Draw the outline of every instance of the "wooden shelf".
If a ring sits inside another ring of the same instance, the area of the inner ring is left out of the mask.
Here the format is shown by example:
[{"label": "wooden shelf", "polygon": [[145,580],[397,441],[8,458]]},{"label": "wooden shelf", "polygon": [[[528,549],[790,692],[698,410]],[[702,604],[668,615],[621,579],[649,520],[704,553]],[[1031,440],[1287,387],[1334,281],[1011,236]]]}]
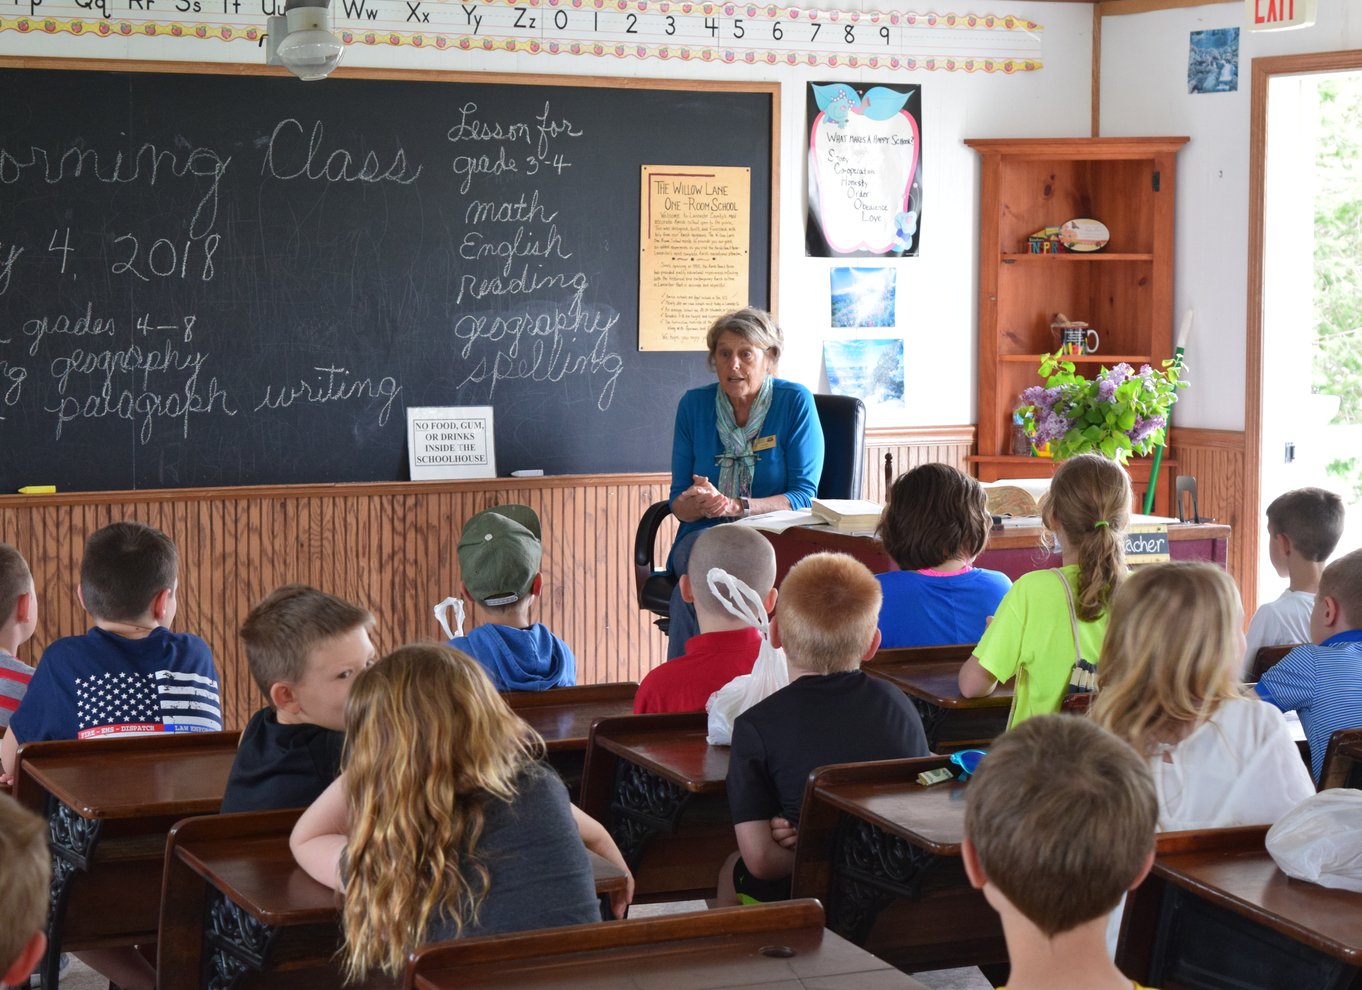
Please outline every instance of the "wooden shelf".
[{"label": "wooden shelf", "polygon": [[1046,254],[1016,253],[1003,253],[1000,260],[1003,264],[1026,263],[1030,264],[1056,262],[1061,263],[1150,262],[1156,259],[1153,253],[1106,253],[1102,252],[1084,253],[1074,252],[1070,253]]},{"label": "wooden shelf", "polygon": [[[982,481],[1011,476],[1047,476],[1054,468],[1048,459],[1011,455],[1012,416],[1022,390],[1042,381],[1037,374],[1054,314],[1063,312],[1096,328],[1107,351],[1060,358],[1077,366],[1086,378],[1120,363],[1155,366],[1172,355],[1173,244],[1178,152],[1187,138],[967,139],[980,158],[977,455],[970,460]],[[1032,254],[1025,250],[1029,235],[1068,216],[1098,218],[1111,232],[1112,240],[1104,251]],[[1173,479],[1173,462],[1164,462],[1155,510],[1165,511]],[[1132,474],[1147,483],[1151,463],[1146,459],[1131,459]]]},{"label": "wooden shelf", "polygon": [[[967,462],[994,466],[1038,466],[1052,467],[1057,463],[1052,458],[1036,456],[1006,455],[971,455],[967,457]],[[1147,475],[1151,462],[1152,455],[1138,456],[1130,457],[1128,466],[1133,476],[1143,471],[1143,475]],[[1161,461],[1161,467],[1176,467],[1178,462],[1166,456]]]},{"label": "wooden shelf", "polygon": [[[1123,362],[1135,366],[1154,363],[1149,355],[1122,355],[1097,353],[1085,355],[1065,356],[1063,360],[1077,364],[1104,364],[1109,366]],[[1028,364],[1038,367],[1044,355],[1038,354],[1006,354],[998,356],[999,362]]]}]

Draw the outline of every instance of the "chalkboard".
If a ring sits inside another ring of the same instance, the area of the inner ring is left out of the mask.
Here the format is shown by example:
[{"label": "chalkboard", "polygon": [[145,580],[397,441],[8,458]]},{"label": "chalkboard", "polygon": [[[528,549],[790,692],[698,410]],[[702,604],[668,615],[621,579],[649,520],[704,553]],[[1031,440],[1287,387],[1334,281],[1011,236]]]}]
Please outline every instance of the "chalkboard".
[{"label": "chalkboard", "polygon": [[80,490],[395,480],[406,479],[405,407],[493,405],[498,472],[539,468],[550,474],[666,469],[675,405],[684,389],[712,380],[702,353],[642,353],[637,350],[640,167],[646,163],[751,167],[751,303],[769,303],[774,88],[562,79],[438,75],[416,78],[335,77],[315,84],[268,75],[2,68],[0,77],[0,201],[0,491],[39,483]]}]

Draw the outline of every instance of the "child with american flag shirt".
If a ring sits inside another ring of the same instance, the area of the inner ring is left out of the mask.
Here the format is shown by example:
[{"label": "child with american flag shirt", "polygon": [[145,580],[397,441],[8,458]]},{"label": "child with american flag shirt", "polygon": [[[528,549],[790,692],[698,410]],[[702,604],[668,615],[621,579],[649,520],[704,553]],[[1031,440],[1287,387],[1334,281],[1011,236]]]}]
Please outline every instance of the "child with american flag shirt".
[{"label": "child with american flag shirt", "polygon": [[[222,730],[218,676],[208,644],[195,635],[170,631],[177,609],[178,553],[172,541],[158,530],[132,521],[106,526],[88,538],[81,567],[79,597],[95,624],[85,635],[61,638],[47,647],[0,747],[0,763],[10,773],[19,744],[48,739],[94,739],[116,735]],[[134,949],[118,949],[79,953],[81,959],[127,990],[154,987],[154,971]]]}]

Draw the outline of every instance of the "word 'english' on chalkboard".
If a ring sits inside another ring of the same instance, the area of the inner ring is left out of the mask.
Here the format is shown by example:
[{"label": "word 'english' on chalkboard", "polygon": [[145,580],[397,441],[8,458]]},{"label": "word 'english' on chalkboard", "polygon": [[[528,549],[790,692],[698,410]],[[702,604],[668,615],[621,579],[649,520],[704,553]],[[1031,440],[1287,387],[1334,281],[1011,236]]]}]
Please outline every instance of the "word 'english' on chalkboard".
[{"label": "word 'english' on chalkboard", "polygon": [[407,409],[488,406],[496,420],[493,469],[583,474],[665,470],[676,403],[684,390],[712,379],[701,354],[638,351],[639,169],[648,162],[751,168],[749,303],[769,306],[776,86],[629,80],[619,88],[593,80],[462,76],[444,73],[370,79],[358,71],[306,87],[284,76],[228,74],[215,68],[169,72],[71,70],[55,59],[31,69],[0,60],[0,88],[25,97],[0,104],[0,438],[0,489],[13,490],[37,477],[65,491],[398,480],[411,477]]}]

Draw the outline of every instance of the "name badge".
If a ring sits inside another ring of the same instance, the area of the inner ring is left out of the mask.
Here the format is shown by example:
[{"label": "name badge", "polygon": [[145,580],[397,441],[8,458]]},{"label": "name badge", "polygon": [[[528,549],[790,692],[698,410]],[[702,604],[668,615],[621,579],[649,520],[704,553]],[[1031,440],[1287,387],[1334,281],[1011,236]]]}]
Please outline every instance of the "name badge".
[{"label": "name badge", "polygon": [[777,440],[775,435],[768,436],[759,438],[753,442],[752,448],[754,452],[762,451],[775,448]]}]

